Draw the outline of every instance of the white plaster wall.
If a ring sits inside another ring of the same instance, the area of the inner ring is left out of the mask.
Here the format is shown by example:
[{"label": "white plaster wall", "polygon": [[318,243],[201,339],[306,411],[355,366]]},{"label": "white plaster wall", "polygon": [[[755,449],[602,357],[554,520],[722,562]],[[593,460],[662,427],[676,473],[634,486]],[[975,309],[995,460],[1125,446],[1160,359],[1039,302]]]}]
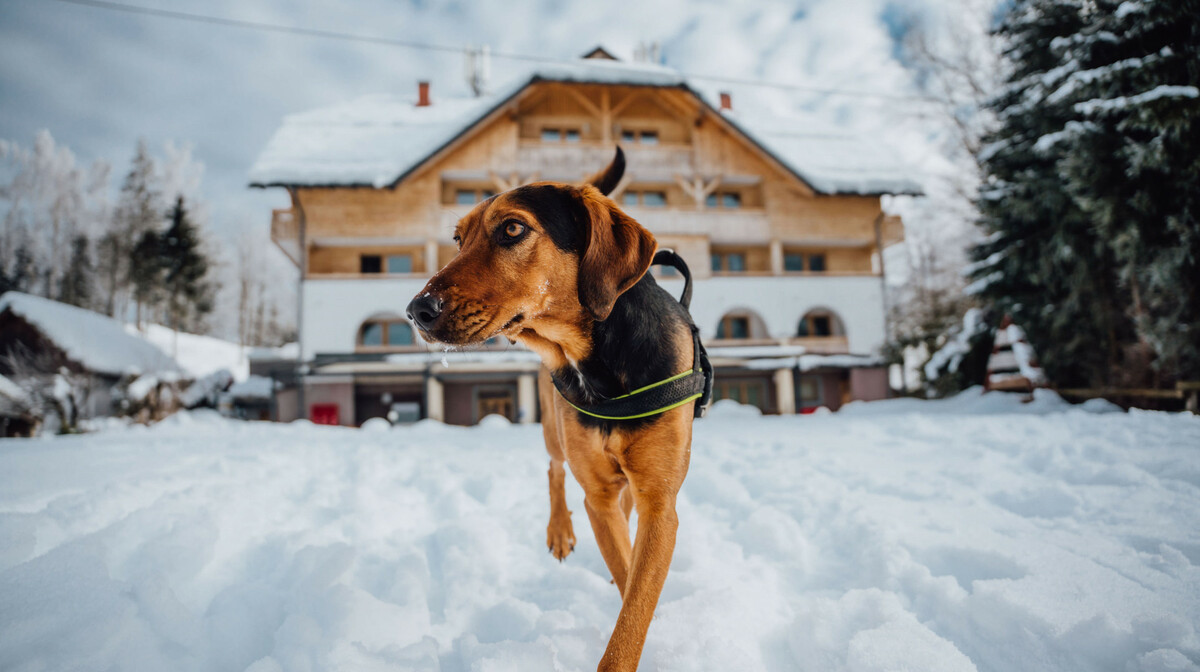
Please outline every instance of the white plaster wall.
[{"label": "white plaster wall", "polygon": [[[704,339],[713,339],[720,317],[734,309],[751,310],[764,319],[770,338],[788,338],[794,336],[800,317],[814,308],[827,308],[841,317],[851,353],[873,354],[883,345],[885,338],[884,311],[879,277],[720,277],[696,281],[693,293],[692,313]],[[302,338],[303,357],[310,360],[315,353],[345,353],[354,351],[357,330],[363,321],[377,313],[390,312],[403,317],[406,306],[427,282],[422,279],[338,279],[334,280],[309,280],[304,283]],[[682,280],[658,280],[676,298],[682,290]]]},{"label": "white plaster wall", "polygon": [[[691,310],[695,323],[699,326],[702,338],[713,338],[722,315],[736,309],[753,311],[764,320],[771,338],[794,338],[800,318],[809,311],[818,308],[829,309],[841,318],[847,336],[850,353],[873,354],[885,343],[885,325],[881,283],[879,277],[805,277],[785,276],[781,277],[718,277],[695,281]],[[673,295],[678,297],[682,290],[682,280],[658,280]]]},{"label": "white plaster wall", "polygon": [[393,313],[403,318],[407,305],[426,284],[426,279],[414,278],[410,279],[350,279],[306,280],[303,285],[303,316],[301,328],[302,357],[307,361],[317,353],[351,353],[355,348],[357,330],[368,317],[380,313]]}]

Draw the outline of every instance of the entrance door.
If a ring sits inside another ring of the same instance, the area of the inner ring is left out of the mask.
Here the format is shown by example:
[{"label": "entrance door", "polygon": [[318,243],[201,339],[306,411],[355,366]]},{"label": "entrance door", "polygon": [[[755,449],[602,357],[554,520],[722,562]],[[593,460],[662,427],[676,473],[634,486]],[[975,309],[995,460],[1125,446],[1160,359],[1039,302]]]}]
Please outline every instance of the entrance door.
[{"label": "entrance door", "polygon": [[481,386],[477,388],[476,401],[476,421],[491,414],[501,415],[512,422],[516,422],[516,407],[515,390],[510,386]]}]

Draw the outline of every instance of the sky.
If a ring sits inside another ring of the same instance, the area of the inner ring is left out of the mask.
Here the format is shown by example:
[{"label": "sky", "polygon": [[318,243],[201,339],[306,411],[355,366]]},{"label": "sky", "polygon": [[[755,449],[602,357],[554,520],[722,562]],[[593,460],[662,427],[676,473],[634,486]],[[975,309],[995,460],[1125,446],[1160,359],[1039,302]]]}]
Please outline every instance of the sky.
[{"label": "sky", "polygon": [[[0,137],[28,146],[39,129],[47,129],[85,163],[98,159],[112,162],[116,187],[140,137],[157,149],[169,142],[191,147],[194,158],[204,164],[203,194],[214,234],[234,242],[245,232],[265,242],[271,209],[288,204],[282,189],[249,189],[246,173],[284,115],[380,92],[415,92],[417,80],[431,80],[434,95],[467,95],[462,53],[330,40],[133,14],[53,0],[7,0],[0,4]],[[639,43],[660,42],[665,63],[684,72],[892,95],[914,94],[919,74],[905,62],[899,42],[913,25],[940,36],[960,31],[965,8],[986,5],[986,0],[823,0],[722,2],[705,0],[571,2],[520,0],[487,3],[373,0],[350,3],[295,2],[290,0],[130,0],[130,4],[219,17],[460,47],[487,44],[493,51],[572,59],[599,44],[628,60]],[[954,169],[940,154],[944,140],[928,121],[929,106],[890,98],[818,94],[694,80],[695,87],[714,99],[718,91],[732,91],[735,105],[805,112],[882,139],[912,165],[917,179]],[[491,79],[495,89],[527,67],[524,62],[493,58]]]}]

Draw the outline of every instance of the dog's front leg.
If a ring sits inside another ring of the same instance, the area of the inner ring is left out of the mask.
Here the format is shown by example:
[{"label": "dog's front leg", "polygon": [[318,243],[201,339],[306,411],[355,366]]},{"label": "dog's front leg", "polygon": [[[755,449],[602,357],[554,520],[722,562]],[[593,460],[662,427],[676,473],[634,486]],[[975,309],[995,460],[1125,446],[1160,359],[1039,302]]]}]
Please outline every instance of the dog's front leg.
[{"label": "dog's front leg", "polygon": [[565,492],[565,472],[563,460],[551,458],[549,473],[550,519],[547,529],[547,545],[552,555],[561,562],[574,550],[576,541],[571,520],[571,513],[567,506]]},{"label": "dog's front leg", "polygon": [[603,658],[598,668],[599,672],[635,672],[649,627],[669,569],[675,545],[678,523],[673,494],[668,497],[639,497],[637,502],[639,521],[628,579],[623,592],[623,605]]}]

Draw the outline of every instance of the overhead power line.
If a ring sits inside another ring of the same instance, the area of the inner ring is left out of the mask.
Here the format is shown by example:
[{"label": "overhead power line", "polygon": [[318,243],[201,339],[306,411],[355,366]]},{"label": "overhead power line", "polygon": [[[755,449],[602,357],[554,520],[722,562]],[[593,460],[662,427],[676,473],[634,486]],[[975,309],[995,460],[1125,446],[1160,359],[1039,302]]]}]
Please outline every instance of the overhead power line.
[{"label": "overhead power line", "polygon": [[[463,47],[394,38],[349,33],[337,31],[283,25],[141,6],[103,0],[55,0],[61,3],[139,15],[203,24],[238,28],[298,36],[451,53],[463,53]],[[682,72],[686,78],[717,83],[795,91],[807,93],[912,102],[939,102],[933,98],[916,95],[889,94],[828,87],[816,87],[783,82],[776,82],[724,76]],[[492,50],[491,57],[520,61],[572,65],[573,61],[552,57]]]}]

